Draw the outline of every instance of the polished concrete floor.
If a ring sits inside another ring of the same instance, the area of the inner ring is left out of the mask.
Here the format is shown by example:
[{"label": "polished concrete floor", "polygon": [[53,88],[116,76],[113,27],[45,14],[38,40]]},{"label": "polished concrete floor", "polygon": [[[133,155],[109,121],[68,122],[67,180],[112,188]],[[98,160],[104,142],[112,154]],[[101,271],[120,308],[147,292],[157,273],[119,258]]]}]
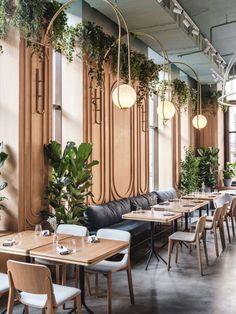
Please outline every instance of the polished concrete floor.
[{"label": "polished concrete floor", "polygon": [[[197,261],[196,251],[194,248],[190,256],[188,249],[183,246],[180,250],[178,266],[174,262],[174,253],[172,260],[172,266],[170,272],[167,272],[166,265],[162,262],[158,262],[153,258],[147,271],[144,270],[146,259],[139,260],[145,249],[145,246],[135,248],[132,252],[132,268],[133,282],[135,297],[135,305],[131,305],[129,301],[129,296],[127,283],[126,272],[121,272],[113,275],[113,313],[130,314],[148,313],[163,314],[218,314],[222,313],[227,314],[236,314],[236,241],[235,237],[230,245],[227,238],[227,247],[225,251],[220,253],[220,257],[216,258],[215,254],[213,238],[209,233],[207,241],[210,265],[206,267],[204,256],[202,254],[204,266],[204,277],[200,276]],[[101,297],[98,298],[93,295],[91,296],[86,295],[86,301],[88,306],[97,314],[106,314],[106,279],[100,276],[99,283]],[[167,245],[160,250],[160,255],[166,259],[167,251]],[[157,248],[166,241],[166,237],[162,236],[162,239],[157,239],[156,244]],[[22,306],[18,304],[15,308],[14,313],[22,313]],[[40,313],[40,311],[30,309],[30,313]],[[91,285],[94,286],[94,277],[91,275]],[[65,313],[67,312],[59,309],[58,313]],[[0,305],[3,307],[3,300]],[[87,313],[84,309],[83,313]]]}]

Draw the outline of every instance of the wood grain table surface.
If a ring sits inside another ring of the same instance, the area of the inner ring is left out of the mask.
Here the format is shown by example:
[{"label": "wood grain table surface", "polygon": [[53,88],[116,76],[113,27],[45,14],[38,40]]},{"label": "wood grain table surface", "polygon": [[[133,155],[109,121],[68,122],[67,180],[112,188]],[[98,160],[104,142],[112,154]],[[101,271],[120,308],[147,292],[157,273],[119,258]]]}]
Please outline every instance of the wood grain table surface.
[{"label": "wood grain table surface", "polygon": [[197,199],[199,200],[193,199],[176,199],[176,200],[169,202],[165,202],[152,206],[157,210],[165,210],[173,212],[182,213],[190,213],[195,211],[206,205],[211,201],[209,200],[205,200]]},{"label": "wood grain table surface", "polygon": [[133,211],[129,213],[122,215],[122,219],[133,220],[152,222],[166,223],[169,222],[173,221],[179,218],[181,218],[181,213],[167,212],[169,213],[162,211],[157,211],[157,210],[153,212],[150,210],[144,210],[140,211]]},{"label": "wood grain table surface", "polygon": [[[28,230],[27,231],[23,231],[18,233],[13,233],[0,237],[0,252],[3,253],[8,253],[18,255],[25,256],[29,255],[30,250],[47,245],[47,244],[52,243],[53,239],[53,235],[47,236],[36,236],[34,231]],[[17,243],[12,246],[3,246],[3,242],[9,239],[14,239]],[[58,234],[59,239],[64,239],[70,237],[70,235]]]},{"label": "wood grain table surface", "polygon": [[100,241],[96,243],[90,243],[86,241],[86,237],[72,236],[70,238],[64,239],[59,241],[59,245],[68,246],[68,242],[72,240],[72,239],[76,241],[76,252],[65,255],[60,255],[57,250],[57,246],[54,244],[49,244],[42,247],[37,248],[30,251],[30,256],[34,258],[45,258],[49,260],[57,261],[72,264],[84,265],[85,266],[95,264],[114,255],[127,248],[128,248],[128,243],[123,241],[111,240],[103,239],[99,239]]}]

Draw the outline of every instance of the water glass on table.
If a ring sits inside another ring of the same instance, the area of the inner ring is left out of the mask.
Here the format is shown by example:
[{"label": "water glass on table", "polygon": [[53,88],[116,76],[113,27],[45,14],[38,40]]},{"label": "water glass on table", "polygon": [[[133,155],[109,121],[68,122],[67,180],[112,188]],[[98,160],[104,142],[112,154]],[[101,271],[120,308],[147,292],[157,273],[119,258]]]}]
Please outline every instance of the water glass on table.
[{"label": "water glass on table", "polygon": [[40,224],[36,224],[35,227],[35,236],[40,236],[42,231],[42,226]]}]

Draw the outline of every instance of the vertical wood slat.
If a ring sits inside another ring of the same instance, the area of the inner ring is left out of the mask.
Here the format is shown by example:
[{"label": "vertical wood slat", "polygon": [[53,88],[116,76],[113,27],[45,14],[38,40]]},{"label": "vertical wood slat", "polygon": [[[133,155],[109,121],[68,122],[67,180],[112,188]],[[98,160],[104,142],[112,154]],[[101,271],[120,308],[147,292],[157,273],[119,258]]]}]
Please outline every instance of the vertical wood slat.
[{"label": "vertical wood slat", "polygon": [[101,106],[102,124],[95,124],[95,109],[92,103],[91,95],[96,87],[96,82],[92,82],[92,91],[90,88],[91,80],[88,74],[88,69],[86,64],[84,64],[84,137],[84,141],[94,143],[92,157],[92,159],[98,159],[100,164],[93,169],[93,181],[92,192],[94,197],[89,199],[89,203],[101,203],[148,192],[149,188],[149,131],[147,127],[144,133],[143,128],[142,120],[145,113],[146,117],[146,124],[148,127],[148,100],[144,100],[142,109],[136,105],[132,108],[128,110],[121,110],[113,105],[112,100],[111,93],[116,83],[115,79],[110,73],[110,65],[105,65],[104,82],[104,89],[102,93],[102,101],[100,101]]},{"label": "vertical wood slat", "polygon": [[[45,198],[45,187],[47,186],[48,174],[48,167],[44,152],[44,144],[47,144],[51,138],[51,122],[52,116],[51,87],[52,77],[51,68],[52,64],[51,51],[47,49],[47,58],[43,61],[27,47],[22,39],[20,46],[20,57],[21,61],[20,72],[20,109],[19,126],[20,130],[19,151],[20,166],[19,171],[20,184],[19,191],[19,220],[18,227],[20,230],[29,228],[41,220],[39,212],[46,207]],[[39,81],[38,84],[38,104],[36,104],[36,70],[37,68]]]}]

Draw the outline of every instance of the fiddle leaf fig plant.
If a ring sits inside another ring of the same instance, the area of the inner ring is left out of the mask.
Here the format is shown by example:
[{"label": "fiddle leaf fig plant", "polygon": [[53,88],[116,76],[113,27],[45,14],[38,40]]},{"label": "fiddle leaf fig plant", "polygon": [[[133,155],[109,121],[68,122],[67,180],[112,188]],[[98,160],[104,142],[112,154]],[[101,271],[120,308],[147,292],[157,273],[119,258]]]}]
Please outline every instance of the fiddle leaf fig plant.
[{"label": "fiddle leaf fig plant", "polygon": [[[3,167],[3,166],[5,162],[8,157],[8,153],[7,155],[3,150],[3,142],[1,142],[0,145],[0,168]],[[1,183],[0,181],[0,191],[4,190],[7,186],[8,185],[6,181],[2,181]],[[5,207],[2,203],[5,199],[8,199],[4,196],[0,195],[0,209],[6,208]],[[0,174],[1,176],[1,171]]]},{"label": "fiddle leaf fig plant", "polygon": [[219,149],[215,147],[210,147],[206,148],[198,148],[197,150],[197,154],[199,158],[199,173],[200,181],[201,185],[202,183],[207,187],[212,188],[216,185],[218,178],[219,156],[218,158],[219,153]]},{"label": "fiddle leaf fig plant", "polygon": [[83,224],[84,218],[83,214],[87,207],[86,200],[86,196],[92,196],[92,194],[89,190],[92,184],[92,167],[98,164],[97,160],[88,161],[92,151],[92,144],[88,143],[82,143],[77,147],[74,142],[68,142],[63,152],[62,149],[61,144],[55,141],[51,141],[48,145],[45,146],[45,151],[51,167],[51,175],[48,187],[47,196],[50,206],[52,207],[58,223],[64,223]]},{"label": "fiddle leaf fig plant", "polygon": [[198,190],[199,184],[199,178],[198,174],[199,170],[199,160],[200,159],[195,156],[194,150],[191,146],[185,149],[185,158],[181,163],[181,194],[185,195],[195,191]]}]

